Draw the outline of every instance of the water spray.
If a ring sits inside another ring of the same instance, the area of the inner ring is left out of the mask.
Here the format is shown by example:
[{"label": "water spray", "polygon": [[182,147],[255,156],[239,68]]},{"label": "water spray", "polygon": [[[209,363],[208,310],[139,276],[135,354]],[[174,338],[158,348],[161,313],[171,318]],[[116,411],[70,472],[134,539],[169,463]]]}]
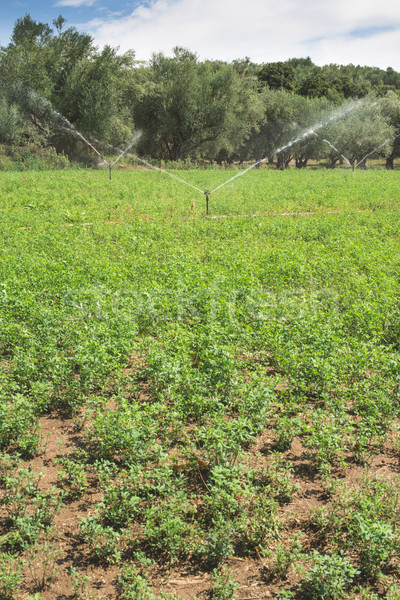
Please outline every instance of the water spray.
[{"label": "water spray", "polygon": [[321,138],[323,142],[327,143],[334,151],[338,153],[340,157],[344,159],[349,165],[352,168],[354,173],[354,169],[349,159],[342,154],[340,152],[331,142],[326,139],[323,139]]},{"label": "water spray", "polygon": [[[133,158],[150,168],[165,174],[173,178],[184,185],[188,186],[206,196],[206,215],[209,216],[209,198],[211,194],[220,189],[235,179],[246,174],[247,172],[266,161],[267,157],[262,158],[244,170],[238,173],[212,190],[206,189],[205,191],[164,169],[153,165],[147,161],[133,154],[128,154]],[[282,147],[275,150],[274,154],[278,154],[284,150],[303,140],[314,135],[317,137],[316,131],[326,125],[330,122],[338,119],[354,109],[356,105],[354,104],[338,111],[329,118],[311,128],[304,131],[295,138]],[[124,151],[120,151],[120,154],[115,161],[109,164],[110,180],[112,166],[121,159],[123,155],[128,153],[131,148],[136,140],[135,138]]]},{"label": "water spray", "polygon": [[121,158],[123,154],[127,153],[127,156],[130,156],[135,160],[141,163],[151,169],[158,171],[167,175],[179,182],[197,191],[203,195],[204,191],[192,184],[170,172],[154,165],[132,153],[128,153],[128,148],[123,152],[121,154],[110,166],[111,167]]},{"label": "water spray", "polygon": [[[377,147],[372,151],[365,156],[356,164],[354,168],[356,168],[361,164],[370,156],[376,152],[378,150],[386,145],[392,138],[387,138],[382,144]],[[393,138],[393,143],[399,136],[400,138],[400,134],[398,134]]]},{"label": "water spray", "polygon": [[126,154],[128,153],[131,148],[135,145],[140,138],[143,132],[139,131],[134,134],[134,135],[128,145],[125,149],[124,151],[117,149],[118,153],[119,151],[119,155],[112,163],[108,163],[109,165],[109,177],[111,181],[111,179],[112,167]]},{"label": "water spray", "polygon": [[[321,138],[323,142],[327,143],[337,154],[347,162],[350,168],[352,168],[353,174],[354,174],[356,168],[364,162],[368,157],[372,155],[380,149],[384,147],[388,142],[392,140],[392,138],[388,138],[381,144],[365,155],[361,160],[357,162],[352,165],[350,161],[347,157],[340,153],[340,152],[329,140]],[[397,134],[393,139],[393,143],[400,135],[400,134]]]},{"label": "water spray", "polygon": [[[300,141],[302,141],[313,135],[317,135],[315,132],[333,121],[340,119],[348,113],[354,110],[359,103],[352,103],[344,109],[335,112],[333,115],[322,122],[317,124],[313,127],[308,129],[283,146],[275,150],[273,154],[278,154],[286,149],[291,147]],[[244,175],[249,171],[266,161],[268,157],[266,156],[253,164],[243,171],[238,173],[232,177],[209,192],[210,194],[220,189],[237,178]]]},{"label": "water spray", "polygon": [[[26,94],[31,101],[35,101],[47,114],[51,116],[54,123],[60,130],[68,131],[85,143],[102,160],[101,165],[108,166],[110,181],[112,178],[112,167],[125,155],[129,155],[138,161],[151,169],[156,170],[169,176],[181,183],[206,196],[206,215],[209,216],[209,198],[211,194],[220,189],[237,178],[244,175],[250,170],[260,165],[267,160],[267,157],[262,158],[242,171],[239,172],[212,190],[207,189],[203,190],[170,172],[154,165],[134,154],[130,154],[129,151],[136,142],[140,136],[141,132],[136,133],[124,151],[107,144],[105,145],[120,154],[112,163],[105,159],[96,147],[77,130],[64,116],[54,109],[48,101],[40,97],[32,90],[27,89]],[[319,137],[316,131],[333,121],[340,119],[350,112],[354,110],[361,100],[337,111],[323,121],[304,131],[283,146],[275,150],[273,154],[278,154],[291,147],[297,143],[313,136]],[[331,146],[353,169],[353,171],[371,155],[385,145],[391,139],[389,139],[369,153],[354,166],[351,165],[350,161],[335,148],[327,139],[321,140]],[[101,144],[98,139],[92,138],[95,143]],[[400,137],[399,133],[394,139]]]}]

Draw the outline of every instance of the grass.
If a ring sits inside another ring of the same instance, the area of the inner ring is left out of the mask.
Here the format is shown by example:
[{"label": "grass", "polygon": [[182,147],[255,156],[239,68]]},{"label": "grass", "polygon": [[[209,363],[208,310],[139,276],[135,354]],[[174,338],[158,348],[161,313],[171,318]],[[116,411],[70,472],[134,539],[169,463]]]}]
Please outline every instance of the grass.
[{"label": "grass", "polygon": [[[278,598],[399,598],[399,385],[400,377],[399,242],[400,226],[397,172],[298,171],[280,172],[260,169],[236,180],[209,197],[213,220],[204,217],[205,197],[160,173],[148,171],[115,172],[110,182],[105,172],[80,171],[2,174],[0,215],[0,435],[0,597],[5,599],[37,594],[45,600],[62,593],[71,598],[120,597],[124,599],[263,597],[267,592]],[[201,189],[214,189],[227,173],[196,170],[178,173]]]}]

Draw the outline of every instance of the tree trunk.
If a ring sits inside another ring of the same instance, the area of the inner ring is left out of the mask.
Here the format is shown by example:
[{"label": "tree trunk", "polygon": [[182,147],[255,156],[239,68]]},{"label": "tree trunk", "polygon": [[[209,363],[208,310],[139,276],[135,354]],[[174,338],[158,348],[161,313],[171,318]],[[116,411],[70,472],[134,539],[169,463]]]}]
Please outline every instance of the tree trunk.
[{"label": "tree trunk", "polygon": [[276,168],[282,170],[286,169],[285,168],[285,164],[284,157],[280,155],[278,155],[277,160]]},{"label": "tree trunk", "polygon": [[394,157],[393,155],[389,155],[386,159],[386,169],[391,170],[395,169],[394,168]]},{"label": "tree trunk", "polygon": [[308,160],[308,158],[297,158],[295,159],[296,163],[296,168],[301,169],[301,168],[305,168],[307,164]]},{"label": "tree trunk", "polygon": [[289,164],[292,159],[292,155],[285,155],[281,153],[277,155],[277,169],[283,170],[287,168]]},{"label": "tree trunk", "polygon": [[336,163],[337,163],[336,159],[331,159],[330,162],[330,167],[331,169],[335,169],[336,167]]}]

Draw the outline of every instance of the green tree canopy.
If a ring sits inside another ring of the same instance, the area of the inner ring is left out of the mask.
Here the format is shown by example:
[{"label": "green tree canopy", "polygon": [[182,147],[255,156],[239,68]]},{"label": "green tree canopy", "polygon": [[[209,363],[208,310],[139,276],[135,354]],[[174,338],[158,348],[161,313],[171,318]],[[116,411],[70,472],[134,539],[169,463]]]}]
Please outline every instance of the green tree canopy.
[{"label": "green tree canopy", "polygon": [[252,126],[260,115],[261,107],[255,79],[240,77],[233,66],[225,63],[213,61],[199,62],[196,55],[185,49],[176,47],[172,58],[160,53],[153,55],[147,74],[145,89],[140,97],[133,99],[133,111],[135,123],[143,133],[140,144],[140,150],[147,155],[176,160],[188,157],[208,156],[215,155],[223,147],[229,151],[249,134]]},{"label": "green tree canopy", "polygon": [[365,158],[378,152],[383,155],[390,153],[392,147],[394,135],[394,127],[389,123],[381,102],[373,95],[360,102],[341,119],[328,125],[322,133],[331,145],[327,144],[326,149],[332,165],[339,161],[344,156],[354,169],[357,165],[365,168]]},{"label": "green tree canopy", "polygon": [[[0,78],[3,90],[8,89],[9,101],[20,106],[29,116],[33,115],[52,130],[65,122],[56,116],[48,106],[58,112],[83,133],[96,136],[107,142],[118,143],[129,137],[133,125],[130,118],[130,112],[124,98],[125,91],[128,84],[129,73],[135,65],[134,56],[132,52],[121,55],[114,49],[107,46],[100,52],[94,45],[91,36],[79,32],[73,27],[64,29],[65,20],[61,15],[53,21],[53,27],[33,20],[29,14],[16,22],[10,44],[2,49],[0,61]],[[63,133],[56,131],[58,140],[67,135],[64,127]]]}]

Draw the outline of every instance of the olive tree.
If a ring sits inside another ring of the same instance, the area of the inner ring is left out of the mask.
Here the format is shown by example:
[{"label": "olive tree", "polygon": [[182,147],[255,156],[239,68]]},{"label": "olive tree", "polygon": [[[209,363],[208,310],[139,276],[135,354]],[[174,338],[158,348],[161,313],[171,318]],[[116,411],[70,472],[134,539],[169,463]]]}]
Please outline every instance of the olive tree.
[{"label": "olive tree", "polygon": [[147,81],[140,95],[132,99],[135,124],[143,133],[138,148],[143,155],[172,160],[203,157],[213,159],[223,147],[228,154],[236,148],[250,132],[253,125],[261,116],[261,102],[257,92],[255,79],[248,77],[241,77],[232,65],[216,61],[199,62],[196,55],[183,48],[175,48],[173,57],[167,57],[161,53],[153,55],[149,68],[146,72]]},{"label": "olive tree", "polygon": [[365,169],[366,159],[370,156],[375,156],[379,153],[383,155],[390,152],[394,135],[394,128],[388,121],[380,100],[373,96],[369,96],[351,107],[345,112],[343,117],[332,122],[322,131],[326,141],[326,154],[333,166],[344,158],[349,162],[353,169],[359,166]]},{"label": "olive tree", "polygon": [[386,169],[394,169],[394,159],[400,157],[400,93],[397,91],[389,91],[384,98],[381,99],[381,105],[383,114],[385,115],[388,121],[393,128],[393,141],[391,149],[386,153]]},{"label": "olive tree", "polygon": [[263,104],[263,119],[260,128],[254,131],[245,144],[242,151],[247,154],[248,159],[258,160],[265,159],[271,164],[276,160],[276,166],[280,169],[286,168],[292,160],[296,161],[296,167],[304,167],[310,158],[316,158],[321,153],[321,140],[311,133],[312,127],[318,124],[330,106],[329,102],[325,99],[313,99],[302,97],[284,90],[272,90],[265,88],[260,94]]}]

